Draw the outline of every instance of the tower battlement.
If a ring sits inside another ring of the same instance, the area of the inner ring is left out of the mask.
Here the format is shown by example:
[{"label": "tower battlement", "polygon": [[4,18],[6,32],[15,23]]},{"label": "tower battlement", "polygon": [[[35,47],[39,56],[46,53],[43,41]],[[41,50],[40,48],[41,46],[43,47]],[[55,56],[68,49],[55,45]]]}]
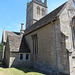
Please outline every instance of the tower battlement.
[{"label": "tower battlement", "polygon": [[33,2],[34,2],[41,5],[45,7],[47,7],[47,0],[43,0],[45,1],[43,3],[42,0],[33,0],[27,3],[27,9],[32,3]]}]

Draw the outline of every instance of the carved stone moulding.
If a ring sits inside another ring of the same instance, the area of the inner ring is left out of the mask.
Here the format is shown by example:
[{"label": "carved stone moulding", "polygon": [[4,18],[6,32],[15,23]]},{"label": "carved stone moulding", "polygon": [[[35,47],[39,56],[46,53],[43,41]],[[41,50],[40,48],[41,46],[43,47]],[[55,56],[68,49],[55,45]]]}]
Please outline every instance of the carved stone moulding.
[{"label": "carved stone moulding", "polygon": [[72,19],[71,23],[70,23],[72,28],[75,27],[75,15]]}]

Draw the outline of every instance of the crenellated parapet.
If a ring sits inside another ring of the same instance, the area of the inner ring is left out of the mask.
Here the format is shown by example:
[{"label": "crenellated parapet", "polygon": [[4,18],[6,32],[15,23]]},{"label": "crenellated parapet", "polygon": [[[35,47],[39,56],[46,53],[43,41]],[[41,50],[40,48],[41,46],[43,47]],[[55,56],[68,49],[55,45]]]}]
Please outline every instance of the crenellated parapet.
[{"label": "crenellated parapet", "polygon": [[41,0],[32,0],[29,2],[28,0],[27,5],[27,10],[26,14],[27,12],[26,17],[26,28],[30,27],[32,25],[42,18],[47,15],[47,0],[44,0],[44,2]]},{"label": "crenellated parapet", "polygon": [[30,6],[32,2],[34,2],[38,4],[40,4],[45,7],[47,7],[47,0],[43,0],[45,1],[43,3],[42,0],[33,0],[29,2],[28,0],[27,4],[27,8]]}]

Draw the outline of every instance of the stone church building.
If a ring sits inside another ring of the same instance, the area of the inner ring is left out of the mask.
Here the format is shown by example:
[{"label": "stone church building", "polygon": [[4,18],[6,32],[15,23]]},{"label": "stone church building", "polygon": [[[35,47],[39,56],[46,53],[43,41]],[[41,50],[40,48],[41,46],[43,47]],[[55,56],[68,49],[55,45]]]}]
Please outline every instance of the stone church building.
[{"label": "stone church building", "polygon": [[26,22],[26,28],[24,31],[23,26],[24,25],[22,22],[21,27],[20,33],[7,31],[4,30],[3,32],[3,36],[2,40],[3,44],[3,56],[2,54],[3,63],[8,67],[34,67],[34,68],[50,73],[58,73],[56,74],[63,73],[69,75],[75,75],[75,0],[69,0],[54,10],[48,14],[47,13],[47,0],[44,1],[44,3],[40,0],[32,0],[32,1],[27,3],[27,7]]}]

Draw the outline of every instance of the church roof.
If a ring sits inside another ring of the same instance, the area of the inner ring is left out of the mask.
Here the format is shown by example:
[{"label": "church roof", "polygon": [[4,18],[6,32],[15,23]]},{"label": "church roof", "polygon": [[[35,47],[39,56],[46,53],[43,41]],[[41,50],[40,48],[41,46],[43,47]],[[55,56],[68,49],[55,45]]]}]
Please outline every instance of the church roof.
[{"label": "church roof", "polygon": [[19,34],[21,33],[17,32],[5,31],[7,36],[9,34],[16,35],[21,35]]},{"label": "church roof", "polygon": [[65,6],[67,2],[63,4],[53,11],[38,21],[25,30],[25,35],[30,33],[46,25],[52,21],[60,14],[62,10]]},{"label": "church roof", "polygon": [[[16,36],[17,35],[21,35],[19,34],[21,33],[17,32],[5,31],[4,33],[3,31],[2,42],[6,42],[7,38],[8,35],[12,35]],[[3,38],[4,38],[4,39],[3,40]]]},{"label": "church roof", "polygon": [[25,38],[20,35],[21,36],[18,36],[8,35],[8,40],[9,44],[10,52],[15,52],[26,53],[30,53],[30,50],[27,43]]}]

